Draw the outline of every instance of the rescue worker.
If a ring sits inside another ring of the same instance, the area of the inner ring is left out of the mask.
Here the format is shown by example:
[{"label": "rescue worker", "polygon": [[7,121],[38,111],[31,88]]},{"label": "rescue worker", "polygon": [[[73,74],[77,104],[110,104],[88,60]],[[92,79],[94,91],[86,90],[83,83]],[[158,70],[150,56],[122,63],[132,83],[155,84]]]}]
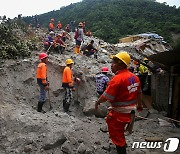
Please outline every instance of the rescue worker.
[{"label": "rescue worker", "polygon": [[84,20],[83,25],[83,32],[86,33],[86,22]]},{"label": "rescue worker", "polygon": [[46,37],[44,45],[45,50],[47,51],[50,47],[51,46],[54,44],[54,33],[52,30],[47,37]]},{"label": "rescue worker", "polygon": [[[149,109],[150,109],[154,108],[152,106],[153,99],[152,101],[151,92],[151,74],[150,76],[149,71],[147,67],[141,64],[140,63],[139,69],[139,73],[138,77],[139,77],[141,83],[142,95],[142,99],[143,105]],[[144,63],[147,64],[149,63],[149,60],[146,58],[144,58]]]},{"label": "rescue worker", "polygon": [[69,24],[70,28],[70,32],[74,32],[75,30],[75,21],[72,20],[72,22],[71,20]]},{"label": "rescue worker", "polygon": [[126,52],[119,52],[119,53],[114,56],[113,56],[111,68],[112,71],[115,75],[109,82],[107,87],[105,91],[100,97],[95,104],[95,109],[98,109],[98,106],[102,103],[107,101],[108,100],[111,104],[111,106],[107,115],[106,120],[107,125],[109,134],[112,141],[116,146],[116,147],[118,154],[126,154],[126,143],[124,135],[126,125],[128,125],[131,121],[131,114],[136,108],[136,104],[138,110],[142,110],[143,107],[141,101],[141,88],[139,78],[134,74],[130,72],[127,68],[130,62],[130,57],[128,53]]},{"label": "rescue worker", "polygon": [[109,81],[109,76],[108,78],[107,74],[109,71],[108,67],[102,67],[101,69],[101,73],[96,74],[95,78],[96,84],[96,90],[98,94],[98,95],[102,95],[105,90],[107,86]]},{"label": "rescue worker", "polygon": [[65,49],[65,43],[66,42],[62,41],[62,34],[58,34],[56,38],[55,37],[54,45],[55,49],[57,52],[62,54],[64,49]]},{"label": "rescue worker", "polygon": [[[97,49],[93,46],[94,42],[94,40],[91,40],[90,44],[86,47],[86,49],[84,53],[86,56],[90,56],[94,54],[94,55],[98,55],[95,53],[97,53]],[[95,56],[95,58],[96,58],[96,57]]]},{"label": "rescue worker", "polygon": [[83,35],[84,35],[83,30],[83,24],[81,21],[78,26],[78,28],[75,33],[75,35],[76,47],[74,48],[74,52],[75,54],[79,54],[80,52],[80,47],[82,42],[84,42]]},{"label": "rescue worker", "polygon": [[63,30],[62,33],[62,41],[65,42],[66,42],[66,39],[69,39],[70,41],[70,37],[69,37],[67,32]]},{"label": "rescue worker", "polygon": [[65,28],[65,31],[69,33],[70,31],[70,27],[68,23]]},{"label": "rescue worker", "polygon": [[[147,76],[148,72],[148,68],[142,64],[141,63],[138,69],[139,70],[139,74],[146,74]],[[144,58],[144,62],[147,64],[149,62],[147,58]]]},{"label": "rescue worker", "polygon": [[49,26],[49,32],[54,31],[54,21],[53,17],[50,21]]},{"label": "rescue worker", "polygon": [[92,33],[89,29],[86,33],[86,37],[87,36],[91,37],[92,35]]},{"label": "rescue worker", "polygon": [[72,95],[72,90],[75,90],[74,85],[74,81],[80,82],[80,79],[78,78],[74,78],[73,76],[72,67],[74,63],[75,62],[71,59],[67,59],[66,62],[66,66],[63,72],[62,82],[62,86],[65,90],[65,94],[63,100],[63,107],[65,112],[68,112],[69,111],[69,107],[72,101],[73,96]]},{"label": "rescue worker", "polygon": [[62,25],[60,21],[58,21],[58,23],[56,27],[58,31],[59,29],[59,32],[62,28]]},{"label": "rescue worker", "polygon": [[46,91],[49,90],[49,84],[47,78],[47,67],[46,65],[48,61],[48,55],[45,53],[40,53],[39,56],[39,58],[41,61],[38,65],[36,72],[37,84],[39,85],[40,89],[40,93],[38,105],[37,110],[39,112],[45,112],[42,109],[44,102],[45,104],[46,96]]}]

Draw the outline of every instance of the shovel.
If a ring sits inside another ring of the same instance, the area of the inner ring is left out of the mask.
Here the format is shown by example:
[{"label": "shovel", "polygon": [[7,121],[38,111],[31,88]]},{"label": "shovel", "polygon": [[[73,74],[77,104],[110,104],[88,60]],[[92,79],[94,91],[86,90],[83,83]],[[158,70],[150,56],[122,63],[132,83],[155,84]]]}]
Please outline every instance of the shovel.
[{"label": "shovel", "polygon": [[103,114],[102,113],[99,109],[95,109],[94,115],[96,116],[94,117],[100,118],[104,118]]},{"label": "shovel", "polygon": [[48,89],[48,98],[49,106],[49,110],[52,110],[52,106],[50,100],[50,94]]},{"label": "shovel", "polygon": [[53,44],[51,44],[47,50],[46,52],[48,53]]},{"label": "shovel", "polygon": [[80,104],[80,101],[78,100],[79,96],[78,90],[79,88],[79,83],[77,83],[77,90],[76,88],[77,94],[76,92],[77,96],[76,94],[76,101],[75,99],[74,103],[79,104]]}]

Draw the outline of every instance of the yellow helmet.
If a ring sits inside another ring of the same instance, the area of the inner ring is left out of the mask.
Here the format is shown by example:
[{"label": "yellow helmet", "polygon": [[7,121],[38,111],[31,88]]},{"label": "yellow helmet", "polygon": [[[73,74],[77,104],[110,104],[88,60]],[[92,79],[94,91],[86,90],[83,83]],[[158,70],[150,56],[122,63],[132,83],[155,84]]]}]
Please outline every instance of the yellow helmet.
[{"label": "yellow helmet", "polygon": [[144,61],[148,61],[148,59],[146,58],[144,58]]},{"label": "yellow helmet", "polygon": [[128,67],[131,59],[130,56],[127,52],[122,51],[124,52],[120,52],[113,57],[116,57],[126,64]]},{"label": "yellow helmet", "polygon": [[71,59],[67,59],[66,61],[66,65],[70,64],[74,64],[73,60]]}]

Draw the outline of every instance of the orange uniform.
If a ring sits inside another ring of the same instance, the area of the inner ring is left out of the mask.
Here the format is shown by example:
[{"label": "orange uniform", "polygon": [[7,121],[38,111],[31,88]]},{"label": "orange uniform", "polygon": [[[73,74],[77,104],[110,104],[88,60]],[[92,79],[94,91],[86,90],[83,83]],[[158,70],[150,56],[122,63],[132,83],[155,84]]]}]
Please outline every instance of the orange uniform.
[{"label": "orange uniform", "polygon": [[49,30],[55,31],[54,30],[54,25],[51,21],[49,24]]},{"label": "orange uniform", "polygon": [[73,81],[74,83],[73,79],[73,75],[72,71],[70,67],[66,66],[63,72],[63,73],[62,83],[68,84],[68,86],[71,86],[69,87],[73,86]]},{"label": "orange uniform", "polygon": [[56,27],[58,28],[56,29],[62,29],[62,24],[60,23],[58,23]]},{"label": "orange uniform", "polygon": [[114,144],[121,147],[125,146],[126,143],[124,135],[124,128],[126,124],[130,122],[131,118],[130,114],[131,110],[135,110],[138,95],[141,93],[140,82],[138,77],[126,69],[123,69],[116,73],[115,75],[109,83],[108,86],[102,96],[106,99],[110,101],[111,105],[110,110],[106,118],[106,121],[108,125],[108,129],[110,136],[110,137]]},{"label": "orange uniform", "polygon": [[42,62],[38,65],[36,73],[36,77],[39,81],[40,79],[43,85],[47,85],[47,68],[45,63]]}]

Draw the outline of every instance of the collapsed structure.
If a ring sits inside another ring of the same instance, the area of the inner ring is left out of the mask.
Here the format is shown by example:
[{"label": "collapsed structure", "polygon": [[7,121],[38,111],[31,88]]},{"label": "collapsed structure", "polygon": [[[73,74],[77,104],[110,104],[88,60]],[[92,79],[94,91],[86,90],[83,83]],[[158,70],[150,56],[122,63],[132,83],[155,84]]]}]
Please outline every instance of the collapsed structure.
[{"label": "collapsed structure", "polygon": [[[124,47],[129,47],[131,48],[129,52],[134,60],[138,61],[138,63],[140,63],[148,67],[151,72],[151,96],[153,100],[153,106],[159,110],[164,110],[168,112],[168,116],[170,116],[176,119],[180,116],[180,111],[179,113],[180,107],[180,99],[179,95],[180,87],[179,85],[180,81],[180,55],[177,51],[173,51],[172,47],[166,42],[164,41],[162,37],[157,34],[153,33],[144,33],[142,34],[134,35],[123,38],[120,39],[118,44],[116,46],[121,48]],[[144,58],[147,58],[150,62],[147,64],[144,63]]]}]

